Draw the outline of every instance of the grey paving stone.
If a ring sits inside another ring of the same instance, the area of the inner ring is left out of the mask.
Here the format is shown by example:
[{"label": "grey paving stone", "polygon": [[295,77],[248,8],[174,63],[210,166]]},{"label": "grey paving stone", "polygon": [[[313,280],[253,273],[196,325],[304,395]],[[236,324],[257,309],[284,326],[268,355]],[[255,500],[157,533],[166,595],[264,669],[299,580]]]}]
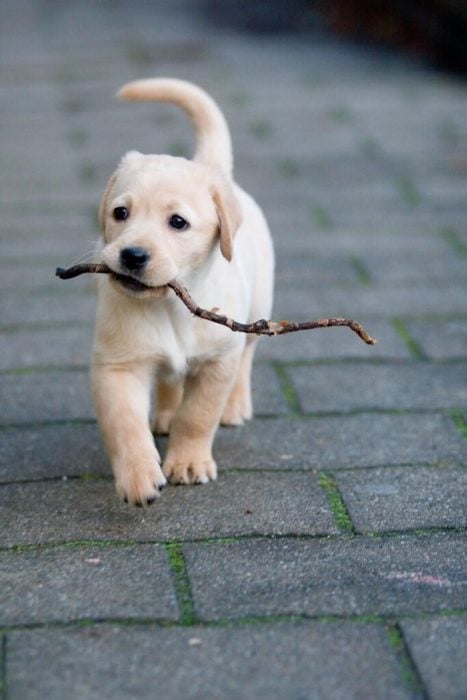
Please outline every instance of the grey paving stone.
[{"label": "grey paving stone", "polygon": [[60,548],[24,553],[0,552],[1,568],[0,580],[1,620],[2,625],[12,625],[76,620],[90,618],[165,618],[174,620],[178,618],[178,610],[166,553],[162,545],[140,545],[128,547],[92,547]]},{"label": "grey paving stone", "polygon": [[61,294],[51,290],[50,292],[37,294],[33,292],[10,293],[4,298],[0,312],[0,326],[13,326],[33,324],[52,324],[58,322],[93,322],[95,315],[95,295],[91,292],[78,293],[78,290]]},{"label": "grey paving stone", "polygon": [[[386,173],[386,179],[355,188],[348,188],[337,191],[333,186],[314,191],[306,197],[306,193],[302,188],[306,181],[301,183],[298,177],[291,178],[283,177],[284,183],[292,182],[301,202],[312,203],[313,207],[321,207],[328,213],[330,221],[336,228],[359,227],[369,230],[380,228],[382,218],[390,218],[393,227],[398,220],[401,228],[406,221],[410,225],[431,221],[432,226],[435,220],[440,228],[445,224],[454,225],[454,214],[460,218],[465,209],[465,203],[455,195],[436,203],[430,202],[425,192],[419,190],[412,181],[410,173],[406,173],[402,170],[403,175],[399,178],[391,173]],[[283,192],[284,186],[277,183],[276,187],[267,188],[268,181],[258,180],[258,174],[245,167],[250,164],[243,163],[240,180],[264,205],[266,211],[280,203],[287,204],[289,193]],[[418,204],[419,199],[424,201],[424,207]],[[298,160],[296,168],[299,168],[302,161]]]},{"label": "grey paving stone", "polygon": [[[305,210],[293,211],[274,209],[267,213],[276,249],[279,255],[294,253],[295,257],[301,256],[305,260],[311,258],[317,253],[328,255],[335,253],[339,255],[355,256],[365,253],[375,253],[384,254],[391,259],[396,255],[420,253],[420,254],[443,255],[450,250],[446,242],[433,227],[417,226],[392,231],[385,228],[369,231],[364,227],[353,230],[346,226],[341,229],[321,230],[316,225],[310,226],[310,212]],[[294,234],[289,236],[289,228]],[[386,221],[381,225],[387,225]]]},{"label": "grey paving stone", "polygon": [[396,700],[410,699],[412,693],[403,683],[397,658],[388,644],[383,626],[366,624],[305,622],[298,624],[286,623],[229,628],[204,628],[176,629],[106,626],[83,629],[60,630],[56,629],[13,632],[8,635],[8,656],[6,678],[10,700],[38,700],[46,697],[50,700],[99,700],[103,697],[123,700],[132,697],[145,698],[154,697],[154,684],[159,697],[214,700],[249,700],[254,697],[260,700],[310,700],[318,697],[322,700],[344,700],[371,697],[377,700],[390,697]]},{"label": "grey paving stone", "polygon": [[465,616],[453,617],[435,616],[429,619],[415,620],[405,620],[401,622],[402,631],[409,647],[411,655],[417,666],[430,697],[434,700],[462,700],[465,696],[465,690],[467,686],[467,670],[465,662],[465,652],[467,645],[467,628]]},{"label": "grey paving stone", "polygon": [[104,450],[103,444],[96,424],[75,423],[75,424],[2,429],[0,443],[0,482],[35,480],[47,478],[68,477],[83,475],[110,475],[111,471]]},{"label": "grey paving stone", "polygon": [[2,348],[0,359],[0,370],[6,370],[37,367],[50,367],[54,366],[69,367],[73,366],[82,367],[89,364],[91,353],[93,333],[92,324],[86,325],[79,324],[60,328],[51,328],[44,330],[19,329],[14,332],[0,332],[0,344]]},{"label": "grey paving stone", "polygon": [[[21,180],[20,176],[8,183],[4,190],[3,199],[6,205],[12,207],[24,205],[33,209],[35,205],[42,206],[45,199],[50,203],[61,202],[65,207],[71,204],[75,207],[92,205],[94,200],[76,181],[72,174],[57,172],[53,176],[43,177],[38,166],[38,173],[30,175],[26,193],[21,198]],[[49,195],[53,192],[53,198]]]},{"label": "grey paving stone", "polygon": [[4,265],[2,264],[0,268],[0,290],[6,294],[13,292],[17,289],[26,290],[33,294],[43,290],[56,291],[62,291],[57,286],[57,280],[55,277],[55,267],[61,265],[61,260],[57,257],[46,256],[42,253],[40,260],[36,260],[27,259],[24,263],[19,260],[15,261],[10,260]]},{"label": "grey paving stone", "polygon": [[467,356],[467,321],[463,320],[450,320],[452,321],[426,322],[408,322],[407,327],[410,333],[420,346],[429,358],[438,359],[449,359]]},{"label": "grey paving stone", "polygon": [[464,246],[464,249],[467,249],[467,232],[464,228],[463,230],[456,231],[457,236],[458,236],[461,241],[463,246]]},{"label": "grey paving stone", "polygon": [[[303,169],[303,181],[299,180],[298,176],[292,178],[282,177],[282,183],[278,180],[276,188],[266,189],[267,181],[259,181],[254,187],[260,198],[270,206],[274,206],[272,196],[284,189],[284,183],[292,181],[301,200],[311,202],[312,208],[321,207],[328,213],[331,221],[338,227],[346,226],[348,222],[367,221],[372,217],[379,221],[386,216],[400,213],[407,210],[407,206],[403,200],[397,187],[397,181],[390,176],[371,181],[354,186],[349,182],[346,187],[339,188],[333,185],[332,180],[321,187],[308,188],[308,198],[306,198],[306,174],[307,155],[296,161],[292,161],[298,169]],[[248,181],[250,177],[245,169],[244,177]],[[335,151],[330,157],[340,157]],[[277,166],[280,175],[280,162]],[[283,196],[289,195],[287,189]],[[314,155],[310,154],[310,158],[314,160]]]},{"label": "grey paving stone", "polygon": [[252,378],[252,388],[254,400],[254,410],[256,415],[270,416],[287,414],[289,410],[286,399],[281,390],[280,382],[276,373],[272,367],[268,365],[259,365],[254,368]]},{"label": "grey paving stone", "polygon": [[304,256],[281,252],[277,257],[275,275],[275,285],[277,290],[291,281],[298,283],[302,281],[310,285],[320,287],[324,285],[351,286],[359,283],[359,277],[351,261],[335,254],[332,256],[318,253],[313,255]]},{"label": "grey paving stone", "polygon": [[467,495],[467,473],[465,469],[439,469],[420,467],[416,468],[384,469],[374,469],[370,471],[342,472],[336,475],[338,485],[354,524],[358,532],[369,532],[437,527],[446,527],[461,528],[467,526],[467,513],[465,507]]},{"label": "grey paving stone", "polygon": [[[2,93],[7,95],[8,99],[2,100],[2,111],[13,116],[18,113],[22,113],[30,111],[31,104],[35,104],[38,111],[47,113],[54,112],[57,105],[58,90],[56,85],[48,84],[34,84],[2,88]],[[32,139],[32,133],[28,136]]]},{"label": "grey paving stone", "polygon": [[65,211],[56,206],[49,213],[30,211],[26,208],[15,211],[11,210],[6,211],[2,221],[2,230],[6,239],[23,241],[28,240],[31,244],[34,240],[38,246],[50,240],[57,241],[61,240],[70,244],[76,241],[89,246],[94,243],[98,236],[98,226],[97,211],[92,219],[92,230],[90,229],[91,219],[89,210],[73,211]]},{"label": "grey paving stone", "polygon": [[324,492],[319,486],[315,475],[296,473],[263,473],[259,474],[222,474],[217,481],[201,487],[167,487],[153,506],[142,511],[119,501],[111,480],[76,480],[3,485],[0,489],[2,531],[0,545],[57,543],[69,540],[153,540],[196,539],[208,537],[254,534],[332,534],[337,532]]},{"label": "grey paving stone", "polygon": [[461,607],[465,598],[466,579],[462,569],[466,554],[462,539],[453,535],[435,535],[428,537],[404,536],[375,539],[357,538],[329,541],[321,539],[302,540],[289,538],[235,541],[227,546],[214,543],[184,545],[197,614],[203,619],[232,618],[255,615],[296,614],[321,615],[378,614],[393,615],[411,612],[440,610]]},{"label": "grey paving stone", "polygon": [[[275,297],[274,316],[304,320],[312,313],[313,317],[343,317],[359,319],[373,315],[384,318],[396,316],[427,316],[465,314],[467,307],[465,286],[449,284],[440,288],[428,285],[413,287],[394,286],[382,287],[354,288],[350,294],[348,290],[340,290],[333,287],[317,290],[307,290],[299,287],[284,289]],[[310,303],[309,312],[305,316],[301,301],[309,293]]]},{"label": "grey paving stone", "polygon": [[[2,271],[9,263],[12,258],[17,266],[24,266],[38,264],[45,268],[48,266],[51,277],[51,285],[54,281],[53,277],[55,265],[59,265],[65,267],[73,261],[80,258],[90,256],[95,248],[98,236],[97,229],[96,213],[91,208],[83,214],[72,214],[65,216],[60,213],[41,215],[25,212],[7,216],[2,223],[2,235],[0,239],[0,250]],[[18,279],[18,288],[22,287]]]},{"label": "grey paving stone", "polygon": [[418,250],[416,254],[407,252],[390,256],[379,253],[368,254],[362,253],[361,258],[362,262],[373,278],[383,285],[410,285],[425,284],[430,280],[436,287],[443,286],[446,282],[453,283],[466,284],[467,278],[467,258],[463,259],[448,251],[443,255],[434,255],[427,253],[421,254]]},{"label": "grey paving stone", "polygon": [[0,404],[0,424],[19,424],[60,420],[70,420],[89,419],[94,417],[91,402],[88,373],[85,371],[32,372],[28,374],[8,374],[0,376],[0,394],[9,399]]},{"label": "grey paving stone", "polygon": [[378,342],[376,346],[368,346],[355,334],[347,328],[332,328],[313,331],[296,332],[281,336],[262,339],[258,346],[256,357],[260,359],[292,361],[343,358],[368,358],[409,359],[410,353],[406,346],[389,321],[365,320],[360,318],[359,321],[371,336],[376,338]]},{"label": "grey paving stone", "polygon": [[457,465],[467,462],[467,444],[449,418],[438,414],[418,415],[395,415],[364,414],[352,416],[295,419],[291,420],[277,419],[250,422],[238,430],[222,428],[218,431],[215,442],[215,455],[221,470],[226,469],[296,468],[337,469],[348,467],[370,467],[411,464]]},{"label": "grey paving stone", "polygon": [[[66,215],[68,211],[73,217],[83,213],[88,213],[91,221],[92,216],[92,230],[95,230],[95,223],[96,201],[94,197],[90,198],[89,192],[85,192],[75,176],[72,183],[73,196],[69,198],[67,189],[62,195],[55,198],[50,196],[50,191],[45,192],[36,192],[22,201],[19,193],[15,192],[4,199],[5,214],[10,218],[20,207],[24,207],[24,213],[32,215],[37,212],[38,217],[54,214],[61,215]],[[78,249],[78,255],[82,254],[81,245]],[[75,250],[74,246],[70,246],[71,251]]]},{"label": "grey paving stone", "polygon": [[467,367],[464,362],[446,365],[422,363],[392,364],[388,365],[348,364],[299,367],[292,367],[287,370],[300,400],[302,408],[305,412],[348,411],[365,409],[418,409],[457,408],[464,407],[467,402]]}]

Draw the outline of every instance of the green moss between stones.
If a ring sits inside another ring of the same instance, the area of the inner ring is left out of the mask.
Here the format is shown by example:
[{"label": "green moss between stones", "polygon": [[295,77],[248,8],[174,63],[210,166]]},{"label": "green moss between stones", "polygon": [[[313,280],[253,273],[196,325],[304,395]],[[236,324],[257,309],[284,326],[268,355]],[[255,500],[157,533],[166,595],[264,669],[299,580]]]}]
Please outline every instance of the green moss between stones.
[{"label": "green moss between stones", "polygon": [[349,108],[345,105],[337,105],[328,110],[328,114],[331,119],[336,123],[341,124],[349,124],[353,122],[353,117],[352,113]]},{"label": "green moss between stones", "polygon": [[289,410],[294,414],[300,414],[302,411],[298,395],[293,384],[289,378],[286,369],[282,363],[276,362],[273,365],[280,384],[281,391],[287,403]]},{"label": "green moss between stones", "polygon": [[316,205],[311,207],[311,214],[313,221],[314,225],[318,228],[322,230],[329,230],[333,228],[333,223],[330,216],[324,207],[320,205]]},{"label": "green moss between stones", "polygon": [[296,161],[289,158],[282,158],[277,161],[277,167],[280,175],[286,179],[296,178],[300,177],[301,173],[300,165]]},{"label": "green moss between stones", "polygon": [[464,419],[463,415],[460,413],[456,412],[452,414],[452,417],[456,426],[456,427],[462,436],[463,438],[467,439],[467,424]]},{"label": "green moss between stones", "polygon": [[181,618],[179,623],[183,626],[189,626],[196,623],[196,616],[192,596],[190,583],[182,544],[176,543],[167,543],[166,549],[174,581],[176,595],[179,606]]},{"label": "green moss between stones", "polygon": [[274,131],[273,127],[271,123],[265,120],[257,120],[250,125],[250,130],[252,134],[258,141],[263,142],[269,141],[272,138]]},{"label": "green moss between stones", "polygon": [[410,178],[406,176],[402,176],[396,181],[396,185],[400,195],[404,203],[412,207],[415,207],[420,205],[422,201],[422,197],[415,184]]},{"label": "green moss between stones", "polygon": [[426,696],[423,690],[422,683],[416,667],[410,655],[401,630],[397,623],[389,623],[386,628],[389,644],[396,654],[400,663],[403,679],[413,694],[414,698],[418,697],[423,698]]},{"label": "green moss between stones", "polygon": [[331,476],[323,472],[320,472],[318,480],[320,486],[325,490],[328,502],[336,523],[341,530],[348,533],[354,533],[355,529],[345,504],[337,486],[336,480]]},{"label": "green moss between stones", "polygon": [[450,247],[456,254],[464,256],[467,255],[467,247],[464,243],[459,237],[457,232],[453,227],[448,227],[441,230],[440,234]]},{"label": "green moss between stones", "polygon": [[371,284],[373,280],[371,275],[365,264],[363,262],[358,256],[352,255],[349,259],[350,263],[354,270],[360,283],[367,286]]},{"label": "green moss between stones", "polygon": [[394,318],[393,321],[393,326],[400,338],[402,339],[410,353],[413,357],[419,360],[426,360],[427,357],[422,348],[419,344],[413,337],[408,330],[404,322],[399,318]]}]

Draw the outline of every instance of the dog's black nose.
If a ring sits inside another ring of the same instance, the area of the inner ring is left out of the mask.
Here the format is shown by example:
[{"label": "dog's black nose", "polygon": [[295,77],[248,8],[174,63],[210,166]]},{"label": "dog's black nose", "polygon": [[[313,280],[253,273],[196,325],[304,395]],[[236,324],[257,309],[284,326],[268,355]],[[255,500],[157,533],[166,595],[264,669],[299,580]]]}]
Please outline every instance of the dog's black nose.
[{"label": "dog's black nose", "polygon": [[139,270],[144,267],[149,259],[150,255],[144,248],[138,247],[129,247],[121,250],[120,257],[121,264],[129,270]]}]

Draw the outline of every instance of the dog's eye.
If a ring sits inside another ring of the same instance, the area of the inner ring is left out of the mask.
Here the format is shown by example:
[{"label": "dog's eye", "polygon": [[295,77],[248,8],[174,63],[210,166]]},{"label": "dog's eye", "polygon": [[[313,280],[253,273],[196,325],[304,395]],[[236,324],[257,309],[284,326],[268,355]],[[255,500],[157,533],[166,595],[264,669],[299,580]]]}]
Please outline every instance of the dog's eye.
[{"label": "dog's eye", "polygon": [[113,216],[116,221],[122,221],[127,219],[129,215],[129,211],[126,207],[120,206],[121,207],[116,207],[113,211]]},{"label": "dog's eye", "polygon": [[189,228],[189,223],[182,217],[176,214],[175,214],[170,217],[169,221],[169,225],[173,228],[177,229],[178,230],[185,230]]}]

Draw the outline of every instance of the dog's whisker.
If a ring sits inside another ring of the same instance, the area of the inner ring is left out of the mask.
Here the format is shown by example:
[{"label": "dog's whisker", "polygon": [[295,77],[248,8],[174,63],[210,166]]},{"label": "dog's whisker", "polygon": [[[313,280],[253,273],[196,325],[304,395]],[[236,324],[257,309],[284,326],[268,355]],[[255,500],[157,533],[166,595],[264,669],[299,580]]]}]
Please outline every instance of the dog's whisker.
[{"label": "dog's whisker", "polygon": [[74,258],[71,262],[71,267],[78,264],[94,262],[98,259],[99,255],[95,248],[84,252]]}]

